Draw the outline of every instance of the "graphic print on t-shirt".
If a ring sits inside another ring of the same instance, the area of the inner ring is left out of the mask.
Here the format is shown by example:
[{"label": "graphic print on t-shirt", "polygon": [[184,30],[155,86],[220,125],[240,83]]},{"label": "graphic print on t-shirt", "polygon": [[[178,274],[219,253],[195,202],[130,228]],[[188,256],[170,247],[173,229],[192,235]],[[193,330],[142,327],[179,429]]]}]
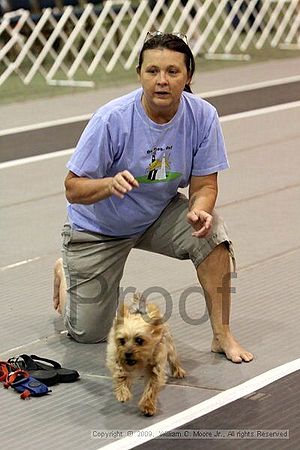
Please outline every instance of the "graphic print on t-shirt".
[{"label": "graphic print on t-shirt", "polygon": [[149,156],[150,160],[149,164],[146,169],[146,175],[136,177],[137,181],[141,183],[164,182],[173,180],[183,175],[179,172],[171,172],[171,160],[170,156],[173,146],[169,145],[165,147],[154,147],[146,152]]}]

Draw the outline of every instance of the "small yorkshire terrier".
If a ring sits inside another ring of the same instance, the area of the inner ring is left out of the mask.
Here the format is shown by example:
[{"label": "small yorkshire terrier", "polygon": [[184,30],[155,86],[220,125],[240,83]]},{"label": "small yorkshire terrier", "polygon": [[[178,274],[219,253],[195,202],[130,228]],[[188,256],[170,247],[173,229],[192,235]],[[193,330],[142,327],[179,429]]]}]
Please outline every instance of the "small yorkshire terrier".
[{"label": "small yorkshire terrier", "polygon": [[170,366],[172,377],[182,379],[185,375],[185,371],[180,364],[172,337],[167,324],[163,322],[159,308],[154,304],[145,305],[145,301],[141,296],[135,295],[131,306],[123,305],[119,308],[108,337],[106,364],[112,374],[115,394],[118,401],[125,402],[132,398],[131,388],[134,378],[145,375],[145,386],[143,394],[139,402],[139,409],[146,416],[153,416],[156,412],[159,389],[166,384],[166,367],[168,362]]}]

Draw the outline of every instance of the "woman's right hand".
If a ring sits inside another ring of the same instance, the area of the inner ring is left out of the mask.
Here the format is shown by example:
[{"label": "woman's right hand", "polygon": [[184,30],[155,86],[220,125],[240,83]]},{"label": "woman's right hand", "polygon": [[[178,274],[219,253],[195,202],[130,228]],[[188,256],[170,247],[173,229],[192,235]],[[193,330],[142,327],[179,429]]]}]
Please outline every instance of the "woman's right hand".
[{"label": "woman's right hand", "polygon": [[139,187],[139,183],[138,182],[130,172],[126,170],[123,171],[118,173],[111,179],[111,182],[109,188],[111,195],[114,195],[122,199],[129,192],[135,187]]},{"label": "woman's right hand", "polygon": [[69,203],[86,204],[92,204],[105,199],[113,195],[114,195],[122,199],[130,191],[135,187],[140,187],[138,182],[129,171],[125,170],[118,173],[113,177],[108,177],[96,179],[81,177],[70,171],[65,179],[66,197]]}]

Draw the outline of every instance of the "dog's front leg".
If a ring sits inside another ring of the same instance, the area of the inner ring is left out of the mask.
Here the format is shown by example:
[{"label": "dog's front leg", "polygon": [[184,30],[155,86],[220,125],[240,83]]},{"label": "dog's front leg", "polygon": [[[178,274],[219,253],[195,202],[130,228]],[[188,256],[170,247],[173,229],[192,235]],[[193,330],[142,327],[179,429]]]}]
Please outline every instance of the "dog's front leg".
[{"label": "dog's front leg", "polygon": [[139,407],[141,412],[146,416],[152,416],[156,413],[157,407],[157,399],[160,388],[164,385],[166,380],[165,371],[165,366],[153,366],[149,376],[148,382],[147,382],[141,399],[139,403]]},{"label": "dog's front leg", "polygon": [[172,336],[169,333],[166,337],[167,346],[168,350],[167,358],[170,366],[171,372],[172,377],[177,378],[184,378],[186,374],[185,370],[182,367],[179,360],[175,346]]},{"label": "dog's front leg", "polygon": [[119,371],[119,373],[114,376],[113,375],[114,383],[114,390],[116,398],[119,402],[124,402],[129,401],[132,397],[131,389],[132,383],[131,377],[128,376],[128,375],[121,371]]}]

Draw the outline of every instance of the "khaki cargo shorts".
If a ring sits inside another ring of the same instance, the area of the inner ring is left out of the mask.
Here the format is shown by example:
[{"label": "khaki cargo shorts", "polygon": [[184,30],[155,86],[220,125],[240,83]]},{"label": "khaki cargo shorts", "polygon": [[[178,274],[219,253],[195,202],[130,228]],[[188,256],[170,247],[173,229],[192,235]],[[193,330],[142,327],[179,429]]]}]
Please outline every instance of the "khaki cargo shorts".
[{"label": "khaki cargo shorts", "polygon": [[95,343],[105,340],[112,324],[118,304],[119,288],[126,260],[132,248],[141,249],[183,260],[190,259],[196,267],[203,261],[216,246],[223,242],[227,244],[234,262],[234,256],[231,242],[228,237],[225,225],[222,219],[215,213],[212,232],[208,238],[196,238],[192,236],[192,229],[185,218],[188,211],[188,200],[183,194],[177,194],[160,216],[142,235],[131,238],[120,238],[88,232],[80,232],[72,229],[68,223],[64,225],[62,233],[63,241],[62,252],[67,284],[67,299],[64,314],[65,325],[69,333],[76,341],[84,343]]}]

